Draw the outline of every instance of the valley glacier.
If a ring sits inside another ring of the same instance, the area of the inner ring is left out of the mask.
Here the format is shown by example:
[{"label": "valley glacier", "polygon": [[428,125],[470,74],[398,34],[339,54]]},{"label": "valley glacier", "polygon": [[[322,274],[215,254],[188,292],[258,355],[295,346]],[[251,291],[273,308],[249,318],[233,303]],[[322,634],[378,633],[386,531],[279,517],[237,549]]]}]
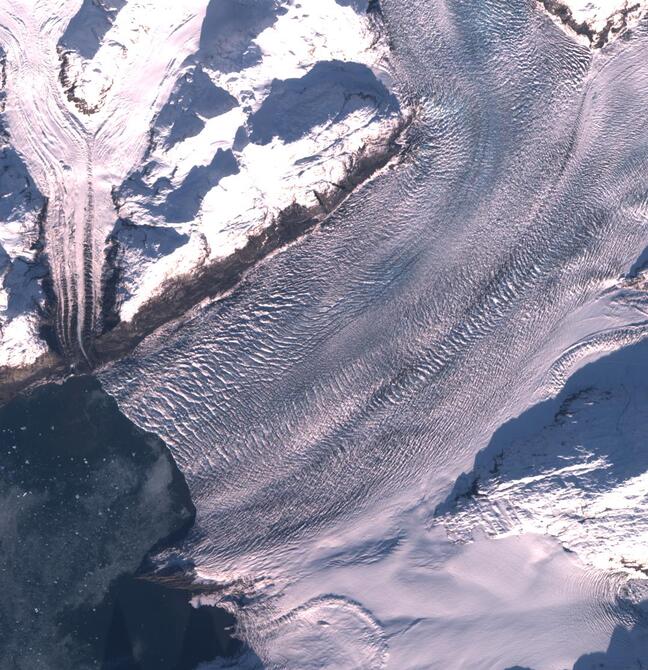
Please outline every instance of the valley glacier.
[{"label": "valley glacier", "polygon": [[[187,482],[196,520],[183,538],[155,547],[147,562],[147,579],[190,586],[194,607],[227,609],[235,618],[241,653],[196,667],[301,670],[626,670],[648,666],[648,460],[645,442],[648,386],[648,3],[613,0],[413,0],[1,0],[0,5],[0,399],[39,383],[91,371],[133,425],[151,435],[159,463],[162,439]],[[14,635],[9,658],[0,646],[0,666],[48,669],[47,654],[24,651]],[[48,629],[46,641],[62,655],[70,650]],[[9,511],[0,520],[2,536],[15,537]]]}]

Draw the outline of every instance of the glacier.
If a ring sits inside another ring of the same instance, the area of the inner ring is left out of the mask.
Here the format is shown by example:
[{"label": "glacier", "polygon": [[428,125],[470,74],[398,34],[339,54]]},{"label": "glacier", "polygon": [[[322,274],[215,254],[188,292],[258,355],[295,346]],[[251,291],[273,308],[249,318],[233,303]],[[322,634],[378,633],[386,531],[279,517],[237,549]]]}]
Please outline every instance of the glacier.
[{"label": "glacier", "polygon": [[[600,48],[583,42],[536,3],[417,3],[408,9],[387,0],[381,4],[393,46],[393,76],[409,98],[420,100],[405,158],[344,203],[321,230],[249,274],[244,285],[221,302],[196,308],[182,328],[167,326],[124,359],[105,368],[99,378],[131,419],[164,438],[186,476],[197,508],[197,522],[182,548],[195,562],[195,579],[223,589],[210,598],[237,613],[242,634],[267,667],[506,669],[622,668],[645,660],[645,586],[636,565],[642,536],[627,529],[640,512],[641,481],[607,469],[592,445],[562,453],[555,439],[537,469],[553,467],[557,474],[528,488],[518,473],[527,453],[538,453],[537,437],[578,383],[579,370],[612,351],[640,344],[645,335],[645,164],[646,24],[640,20]],[[542,421],[505,457],[500,476],[512,492],[506,510],[499,503],[500,480],[484,481],[484,494],[439,511],[439,504],[473,478],[493,463],[480,456],[498,429],[546,403]],[[615,512],[628,518],[601,546],[608,518],[595,516],[582,528],[573,511],[604,500],[624,476],[633,495]],[[618,437],[609,421],[626,402],[625,394],[600,409],[598,447],[622,451],[631,433]],[[596,387],[617,389],[602,368]],[[625,566],[620,534],[634,550]],[[642,413],[626,418],[640,436]],[[634,358],[640,379],[645,355]],[[640,475],[642,461],[628,457]]]},{"label": "glacier", "polygon": [[236,618],[236,636],[247,645],[241,657],[215,660],[200,667],[359,670],[623,670],[648,664],[648,561],[644,512],[648,493],[643,445],[648,287],[648,21],[645,2],[399,0],[190,0],[180,3],[139,0],[78,0],[60,3],[7,0],[0,13],[3,78],[3,204],[0,208],[2,355],[1,398],[35,381],[91,369],[131,423],[163,440],[187,482],[197,517],[186,537],[149,555],[150,579],[190,582],[195,607],[222,607]]}]

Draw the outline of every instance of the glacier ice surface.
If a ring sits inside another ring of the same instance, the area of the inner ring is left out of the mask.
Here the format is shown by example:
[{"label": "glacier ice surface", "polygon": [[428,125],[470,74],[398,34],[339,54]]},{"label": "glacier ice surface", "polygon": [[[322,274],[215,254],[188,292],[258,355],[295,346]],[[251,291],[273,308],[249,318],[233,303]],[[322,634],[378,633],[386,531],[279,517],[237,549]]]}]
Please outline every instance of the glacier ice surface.
[{"label": "glacier ice surface", "polygon": [[[642,2],[631,17],[624,7],[550,2],[382,2],[380,22],[374,4],[340,0],[169,2],[61,2],[54,21],[46,3],[7,0],[0,27],[7,62],[6,115],[12,161],[25,165],[34,186],[33,213],[41,196],[71,235],[45,228],[44,243],[59,301],[59,338],[73,349],[110,323],[135,323],[148,304],[171,299],[168,282],[245,251],[250,239],[262,239],[286,210],[325,213],[317,232],[248,270],[237,289],[194,307],[183,320],[157,329],[133,354],[100,370],[99,378],[133,422],[163,438],[186,477],[197,511],[197,523],[181,545],[157,551],[153,565],[162,572],[181,554],[204,591],[195,601],[232,610],[250,650],[239,666],[295,668],[582,669],[646,661],[644,553],[641,515],[646,486],[641,447],[646,290],[645,274],[647,166],[648,37]],[[397,133],[412,109],[406,152],[349,195],[344,182],[360,151],[386,154],[385,138]],[[1,244],[16,269],[30,258],[8,210]],[[21,307],[12,341],[40,346],[40,335]],[[521,440],[498,443],[504,427],[525,425],[529,415],[545,414]],[[106,238],[118,273],[105,283]],[[103,290],[115,290],[111,314],[105,315]],[[42,97],[49,103],[45,114],[32,114]],[[92,35],[77,33],[86,20],[96,27]]]}]

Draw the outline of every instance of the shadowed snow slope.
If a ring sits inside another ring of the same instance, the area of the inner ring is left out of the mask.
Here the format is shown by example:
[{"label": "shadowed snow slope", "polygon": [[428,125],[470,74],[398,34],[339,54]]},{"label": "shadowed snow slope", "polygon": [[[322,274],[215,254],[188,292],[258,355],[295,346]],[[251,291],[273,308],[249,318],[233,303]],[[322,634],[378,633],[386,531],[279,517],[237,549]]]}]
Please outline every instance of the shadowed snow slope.
[{"label": "shadowed snow slope", "polygon": [[83,0],[81,7],[69,23],[59,42],[61,50],[75,52],[84,59],[90,59],[95,56],[106,34],[113,24],[119,10],[125,6],[127,0]]},{"label": "shadowed snow slope", "polygon": [[[53,253],[55,286],[65,288],[59,319],[62,341],[84,345],[91,321],[112,325],[94,344],[118,348],[125,335],[144,332],[143,313],[164,321],[186,286],[178,277],[202,278],[188,302],[199,303],[182,321],[162,326],[128,356],[100,370],[101,382],[135,424],[162,437],[185,475],[196,508],[197,522],[177,552],[209,594],[200,598],[236,612],[242,635],[265,666],[287,670],[501,670],[512,667],[564,670],[588,654],[606,651],[618,627],[638,633],[647,626],[628,571],[641,562],[640,545],[624,538],[623,557],[601,542],[598,555],[590,545],[601,531],[570,506],[573,497],[589,495],[604,521],[627,531],[645,487],[638,431],[623,403],[623,378],[615,374],[566,405],[564,425],[551,426],[563,400],[541,422],[538,469],[524,481],[522,458],[507,461],[513,488],[529,485],[539,504],[543,477],[560,486],[547,493],[581,557],[547,535],[544,519],[519,536],[450,543],[435,511],[500,427],[558,393],[584,362],[640,341],[647,335],[645,277],[624,277],[648,245],[648,29],[641,23],[602,49],[591,49],[554,24],[536,2],[385,0],[367,14],[357,2],[189,1],[129,0],[118,12],[85,70],[59,56],[59,40],[82,3],[58,3],[60,21],[52,21],[51,3],[7,0],[0,21],[8,56],[8,91],[16,91],[8,125],[39,190],[50,197],[49,221],[72,222],[73,234],[44,236]],[[386,164],[403,120],[391,94],[418,102],[403,159]],[[202,298],[279,246],[285,251],[246,273],[245,281],[215,303]],[[109,233],[114,274],[102,285],[104,241]],[[637,455],[630,463],[609,439],[619,432]],[[297,232],[327,217],[327,225],[293,245]],[[98,310],[97,288],[115,296],[110,310]],[[568,431],[578,414],[589,446]],[[547,434],[566,430],[564,454]],[[618,355],[643,366],[639,347]],[[162,571],[172,560],[163,549],[153,559]],[[641,374],[627,374],[642,397]],[[205,93],[205,107],[189,111]],[[268,113],[282,114],[273,129]]]},{"label": "shadowed snow slope", "polygon": [[[113,234],[117,264],[115,308],[117,318],[132,322],[138,311],[167,290],[169,282],[182,275],[189,276],[247,246],[250,237],[271,229],[287,212],[299,210],[304,221],[328,214],[362,178],[356,177],[364,160],[384,163],[395,150],[388,143],[402,121],[399,103],[386,86],[387,49],[376,33],[379,24],[359,10],[328,0],[298,3],[271,0],[249,3],[241,0],[213,1],[208,5],[201,32],[199,49],[185,62],[183,74],[152,128],[151,143],[142,165],[116,190],[114,196],[120,219]],[[149,237],[165,236],[164,229],[172,226],[187,239],[183,246],[154,258],[133,244],[128,227],[145,226]]]},{"label": "shadowed snow slope", "polygon": [[41,248],[40,232],[40,220],[44,210],[45,200],[36,187],[23,160],[12,147],[4,113],[8,95],[5,90],[5,72],[6,64],[4,54],[0,49],[0,369],[3,365],[16,366],[33,363],[48,349],[38,334],[39,324],[44,298],[40,282],[48,270],[38,252]]},{"label": "shadowed snow slope", "polygon": [[[51,274],[52,299],[51,315],[61,353],[72,362],[91,357],[92,339],[102,328],[103,280],[106,240],[114,225],[115,215],[111,194],[112,185],[122,181],[145,150],[151,121],[178,77],[180,63],[196,47],[205,3],[198,0],[180,3],[133,0],[111,15],[112,23],[87,68],[78,77],[65,54],[60,49],[59,41],[78,12],[92,11],[91,5],[73,1],[33,3],[29,0],[7,0],[0,15],[0,44],[6,52],[6,105],[4,114],[12,146],[20,153],[40,193],[49,201],[43,221],[43,237]],[[84,28],[94,36],[92,21]]]}]

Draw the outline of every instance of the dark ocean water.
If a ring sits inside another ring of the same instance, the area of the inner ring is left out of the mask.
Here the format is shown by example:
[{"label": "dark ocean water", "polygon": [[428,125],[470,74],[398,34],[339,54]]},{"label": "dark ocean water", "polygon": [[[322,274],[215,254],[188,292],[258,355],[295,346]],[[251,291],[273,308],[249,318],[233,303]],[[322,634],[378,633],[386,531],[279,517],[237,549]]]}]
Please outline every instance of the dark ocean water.
[{"label": "dark ocean water", "polygon": [[0,408],[0,591],[0,668],[31,669],[98,668],[105,670],[190,670],[201,662],[238,653],[241,644],[230,635],[235,619],[224,610],[213,607],[192,608],[189,592],[147,580],[145,558],[150,549],[178,541],[193,524],[195,512],[185,480],[161,440],[138,429],[118,411],[117,406],[92,377],[85,377],[41,388]]}]

